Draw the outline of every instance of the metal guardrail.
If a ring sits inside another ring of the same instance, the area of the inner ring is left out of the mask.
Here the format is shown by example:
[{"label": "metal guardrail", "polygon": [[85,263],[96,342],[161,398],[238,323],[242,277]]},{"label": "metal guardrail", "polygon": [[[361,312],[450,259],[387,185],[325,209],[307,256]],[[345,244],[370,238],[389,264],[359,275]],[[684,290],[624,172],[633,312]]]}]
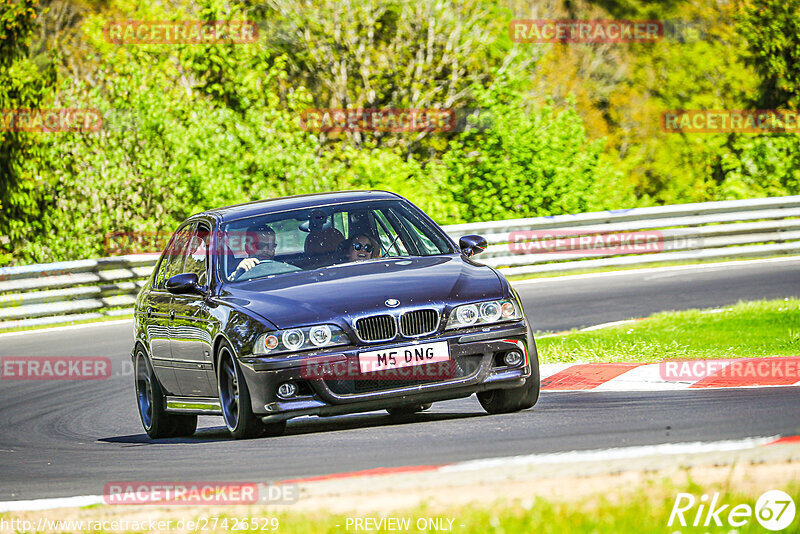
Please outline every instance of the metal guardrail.
[{"label": "metal guardrail", "polygon": [[[479,234],[487,238],[490,247],[476,259],[501,270],[505,275],[524,275],[650,264],[660,262],[756,257],[800,253],[800,196],[675,205],[445,226],[445,231],[455,239],[467,234]],[[97,259],[0,268],[0,330],[18,327],[69,322],[131,313],[136,294],[153,268],[158,254],[144,254]],[[628,237],[628,249],[619,244]]]},{"label": "metal guardrail", "polygon": [[89,260],[83,260],[0,268],[0,330],[18,327],[60,323],[130,314],[135,297],[154,267],[159,254],[141,254]]}]

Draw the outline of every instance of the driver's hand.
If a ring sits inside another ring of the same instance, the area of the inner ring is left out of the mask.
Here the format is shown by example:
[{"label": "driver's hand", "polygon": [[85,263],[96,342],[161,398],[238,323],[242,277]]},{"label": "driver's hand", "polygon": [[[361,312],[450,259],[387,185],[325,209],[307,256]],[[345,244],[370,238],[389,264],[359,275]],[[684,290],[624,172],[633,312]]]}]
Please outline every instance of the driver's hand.
[{"label": "driver's hand", "polygon": [[260,262],[255,258],[245,258],[238,264],[237,269],[242,269],[245,273],[252,268]]}]

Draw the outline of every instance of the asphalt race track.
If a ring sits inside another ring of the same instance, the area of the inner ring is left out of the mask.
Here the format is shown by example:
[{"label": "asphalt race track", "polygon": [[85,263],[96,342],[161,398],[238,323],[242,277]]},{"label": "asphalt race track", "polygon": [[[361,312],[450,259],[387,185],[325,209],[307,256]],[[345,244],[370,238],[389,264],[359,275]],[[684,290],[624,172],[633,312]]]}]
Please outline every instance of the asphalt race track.
[{"label": "asphalt race track", "polygon": [[[800,388],[772,388],[644,393],[606,392],[544,392],[535,409],[503,416],[486,416],[475,398],[438,403],[430,411],[405,419],[395,419],[382,412],[323,419],[307,418],[290,421],[285,437],[240,441],[230,440],[219,417],[200,417],[200,430],[193,438],[150,441],[143,432],[135,407],[129,360],[132,336],[130,323],[86,326],[82,328],[0,336],[0,356],[107,356],[112,360],[115,377],[94,381],[0,381],[0,501],[102,494],[104,485],[110,481],[143,480],[245,481],[264,482],[382,467],[439,464],[487,457],[690,441],[707,441],[759,436],[800,434]],[[618,273],[613,275],[516,283],[535,331],[554,331],[641,316],[664,310],[720,306],[746,300],[800,296],[800,259],[789,261],[678,270]]]}]

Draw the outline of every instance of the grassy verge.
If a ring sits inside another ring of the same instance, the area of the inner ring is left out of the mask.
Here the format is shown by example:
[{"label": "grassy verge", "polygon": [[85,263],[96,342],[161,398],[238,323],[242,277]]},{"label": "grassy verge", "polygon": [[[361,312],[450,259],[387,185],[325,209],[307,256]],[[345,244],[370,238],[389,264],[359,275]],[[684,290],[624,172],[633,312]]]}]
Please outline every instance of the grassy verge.
[{"label": "grassy verge", "polygon": [[537,341],[541,363],[585,361],[602,362],[653,362],[671,359],[694,359],[739,358],[777,356],[800,356],[800,298],[767,301],[742,302],[720,310],[692,310],[677,312],[664,312],[653,315],[648,320],[589,332],[573,331],[562,336],[541,339]]},{"label": "grassy verge", "polygon": [[[126,521],[127,526],[138,520],[146,523],[148,519],[171,520],[173,524],[192,521],[199,525],[197,531],[218,532],[235,530],[253,532],[285,532],[295,534],[362,532],[451,532],[459,534],[514,533],[536,532],[557,534],[570,533],[712,532],[717,533],[740,532],[766,532],[754,516],[746,518],[746,523],[735,529],[728,524],[728,512],[736,505],[747,505],[754,511],[758,497],[764,492],[765,488],[742,490],[734,489],[728,484],[700,484],[693,482],[675,484],[666,480],[651,480],[646,483],[622,490],[610,490],[587,497],[567,501],[523,496],[514,499],[455,506],[431,508],[425,506],[366,514],[334,514],[322,510],[303,513],[295,511],[273,511],[256,507],[235,511],[205,514],[194,507],[179,511],[174,508],[143,516],[125,513],[107,506],[87,507],[79,512],[84,525],[89,521]],[[712,496],[717,493],[717,506],[729,505],[719,516],[723,526],[702,526],[706,516],[704,508],[699,527],[692,527],[702,495]],[[676,517],[671,528],[668,523],[679,492],[694,495],[695,505],[683,513],[689,527],[681,527]],[[67,520],[55,510],[20,514],[0,514],[0,524],[23,518],[34,523],[41,518]],[[780,489],[790,495],[795,503],[800,502],[800,483],[795,482],[768,489]],[[793,523],[782,532],[799,532],[800,518],[796,517]],[[392,518],[392,529],[380,520]],[[92,532],[109,532],[104,528],[92,528]],[[358,529],[356,520],[360,520],[362,527]]]},{"label": "grassy verge", "polygon": [[785,254],[773,255],[743,259],[734,257],[728,258],[719,258],[700,260],[664,261],[645,264],[624,266],[613,266],[601,268],[583,269],[568,271],[551,272],[520,275],[513,275],[506,277],[511,281],[520,281],[532,279],[549,278],[582,274],[591,274],[621,271],[631,271],[662,267],[686,266],[706,264],[727,263],[745,262],[756,260],[791,257]]},{"label": "grassy verge", "polygon": [[[416,528],[426,519],[438,520],[445,526],[452,520],[451,532],[462,534],[507,533],[629,533],[656,532],[731,532],[725,512],[720,516],[724,527],[691,527],[698,509],[696,505],[684,515],[689,527],[683,527],[675,520],[672,527],[668,527],[669,518],[678,492],[692,493],[698,501],[702,495],[719,491],[718,504],[731,503],[726,511],[739,504],[745,504],[754,509],[758,495],[750,495],[736,491],[704,488],[696,485],[678,488],[665,482],[650,488],[608,497],[600,495],[577,502],[555,502],[539,497],[498,503],[488,506],[463,506],[433,513],[423,508],[391,513],[387,516],[403,519],[408,518],[411,528],[402,532],[436,532],[437,528]],[[353,517],[347,529],[348,516],[308,517],[300,519],[296,516],[287,515],[280,518],[280,530],[297,534],[354,532]],[[743,527],[734,530],[740,533],[766,531],[753,516]],[[800,485],[795,484],[783,488],[796,502],[800,502]],[[800,519],[795,518],[794,525],[782,532],[797,532]],[[378,532],[396,532],[399,530],[379,529]],[[705,520],[704,512],[700,525]]]}]

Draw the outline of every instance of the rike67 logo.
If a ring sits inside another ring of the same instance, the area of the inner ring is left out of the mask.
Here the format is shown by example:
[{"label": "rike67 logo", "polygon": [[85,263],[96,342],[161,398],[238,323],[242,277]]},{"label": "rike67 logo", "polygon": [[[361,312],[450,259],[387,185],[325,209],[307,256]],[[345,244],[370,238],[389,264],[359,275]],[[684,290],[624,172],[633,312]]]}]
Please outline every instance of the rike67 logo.
[{"label": "rike67 logo", "polygon": [[[704,494],[698,499],[694,495],[687,493],[679,493],[676,498],[667,523],[668,527],[708,527],[742,528],[754,519],[764,528],[771,531],[781,531],[793,524],[796,511],[794,500],[786,493],[779,490],[769,490],[762,494],[757,500],[754,508],[747,504],[740,504],[732,505],[721,502],[719,493],[715,493],[711,496]],[[685,532],[692,532],[697,530],[689,528]],[[676,530],[676,534],[682,531]]]}]

